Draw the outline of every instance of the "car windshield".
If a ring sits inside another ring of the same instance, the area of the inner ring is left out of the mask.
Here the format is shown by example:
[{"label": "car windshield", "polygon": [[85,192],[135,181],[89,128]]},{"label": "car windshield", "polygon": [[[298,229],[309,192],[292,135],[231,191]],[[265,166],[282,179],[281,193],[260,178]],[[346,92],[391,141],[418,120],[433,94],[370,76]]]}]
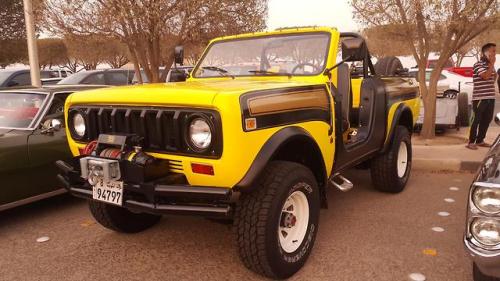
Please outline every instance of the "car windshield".
[{"label": "car windshield", "polygon": [[328,33],[312,33],[304,34],[278,35],[244,39],[237,39],[217,42],[211,45],[209,49],[202,59],[195,70],[194,77],[198,78],[230,76],[297,75],[316,75],[322,73],[325,67],[327,59],[330,37]]},{"label": "car windshield", "polygon": [[11,76],[13,72],[11,71],[0,71],[0,85],[3,85],[7,79]]},{"label": "car windshield", "polygon": [[69,76],[63,79],[56,84],[72,85],[79,84],[83,81],[82,80],[86,78],[89,74],[89,73],[84,71],[82,72],[76,73]]},{"label": "car windshield", "polygon": [[29,128],[34,120],[36,120],[39,113],[47,97],[47,94],[25,93],[4,93],[0,93],[0,128]]}]

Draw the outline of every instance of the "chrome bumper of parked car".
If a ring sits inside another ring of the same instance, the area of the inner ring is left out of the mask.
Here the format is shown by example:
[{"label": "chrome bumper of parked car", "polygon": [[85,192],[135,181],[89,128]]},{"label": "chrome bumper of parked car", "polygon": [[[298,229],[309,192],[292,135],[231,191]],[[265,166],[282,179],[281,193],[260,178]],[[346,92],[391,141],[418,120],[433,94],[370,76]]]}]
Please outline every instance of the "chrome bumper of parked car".
[{"label": "chrome bumper of parked car", "polygon": [[464,238],[464,243],[467,251],[470,255],[482,273],[489,276],[494,277],[500,278],[500,251],[491,251],[480,249],[475,245],[470,242],[467,238]]},{"label": "chrome bumper of parked car", "polygon": [[[192,186],[186,183],[182,174],[170,174],[159,179],[148,182],[143,182],[136,180],[125,177],[123,187],[124,191],[122,207],[138,212],[143,212],[155,214],[164,214],[193,215],[207,217],[229,217],[232,213],[232,203],[235,195],[230,188]],[[92,187],[87,180],[81,177],[79,162],[80,157],[75,157],[73,163],[67,163],[63,161],[57,161],[56,164],[60,171],[58,178],[67,190],[75,196],[91,200],[93,200]],[[127,170],[136,177],[135,175],[142,172],[135,167],[128,167],[129,163],[126,161],[120,161],[120,165],[123,170]]]}]

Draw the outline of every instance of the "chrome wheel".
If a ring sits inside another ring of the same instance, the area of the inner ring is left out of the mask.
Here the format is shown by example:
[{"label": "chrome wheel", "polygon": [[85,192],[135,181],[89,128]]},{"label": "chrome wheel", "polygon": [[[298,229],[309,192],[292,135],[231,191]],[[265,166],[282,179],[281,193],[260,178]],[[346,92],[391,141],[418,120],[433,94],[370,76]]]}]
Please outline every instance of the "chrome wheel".
[{"label": "chrome wheel", "polygon": [[289,195],[284,204],[281,213],[278,232],[279,240],[282,249],[287,253],[293,253],[299,248],[303,241],[308,228],[309,218],[309,203],[305,194],[301,191],[296,191]]}]

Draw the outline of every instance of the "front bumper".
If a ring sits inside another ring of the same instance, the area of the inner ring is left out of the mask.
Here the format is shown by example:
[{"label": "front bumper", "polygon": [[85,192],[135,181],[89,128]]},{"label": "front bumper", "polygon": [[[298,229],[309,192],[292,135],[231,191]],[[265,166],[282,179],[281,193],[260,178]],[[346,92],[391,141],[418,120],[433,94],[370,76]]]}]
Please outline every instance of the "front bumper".
[{"label": "front bumper", "polygon": [[[178,174],[172,173],[155,180],[147,181],[147,175],[150,169],[156,169],[147,167],[140,167],[124,160],[119,160],[121,171],[122,169],[123,191],[123,207],[132,211],[159,214],[193,215],[197,216],[221,218],[232,216],[232,206],[235,200],[237,194],[233,193],[231,189],[226,188],[194,186],[189,185],[182,174]],[[92,187],[86,180],[81,177],[79,159],[82,157],[76,157],[69,163],[62,161],[57,161],[56,165],[59,169],[61,173],[57,176],[59,180],[63,185],[72,195],[86,199],[93,200],[92,191]]]},{"label": "front bumper", "polygon": [[482,273],[488,276],[500,278],[500,251],[490,251],[478,248],[478,247],[465,237],[464,240],[465,247],[467,251],[470,255],[475,264],[476,264]]}]

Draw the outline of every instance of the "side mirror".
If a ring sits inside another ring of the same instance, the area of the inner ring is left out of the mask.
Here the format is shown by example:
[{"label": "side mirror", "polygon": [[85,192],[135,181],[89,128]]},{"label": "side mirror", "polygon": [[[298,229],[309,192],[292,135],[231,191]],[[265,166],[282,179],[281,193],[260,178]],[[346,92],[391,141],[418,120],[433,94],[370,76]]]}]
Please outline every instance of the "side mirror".
[{"label": "side mirror", "polygon": [[500,112],[496,114],[494,119],[496,124],[500,126]]},{"label": "side mirror", "polygon": [[43,124],[41,133],[44,134],[52,134],[57,131],[61,130],[63,126],[63,124],[62,120],[58,119],[47,119]]},{"label": "side mirror", "polygon": [[187,77],[187,73],[184,71],[180,69],[172,69],[170,72],[169,78],[167,82],[182,82],[186,81]]},{"label": "side mirror", "polygon": [[175,64],[183,65],[184,57],[184,47],[182,46],[176,46],[174,49],[174,60]]},{"label": "side mirror", "polygon": [[364,40],[360,38],[347,38],[349,39],[344,39],[342,42],[342,58],[345,62],[352,61],[363,61],[365,58],[367,54],[367,48],[366,44]]}]

